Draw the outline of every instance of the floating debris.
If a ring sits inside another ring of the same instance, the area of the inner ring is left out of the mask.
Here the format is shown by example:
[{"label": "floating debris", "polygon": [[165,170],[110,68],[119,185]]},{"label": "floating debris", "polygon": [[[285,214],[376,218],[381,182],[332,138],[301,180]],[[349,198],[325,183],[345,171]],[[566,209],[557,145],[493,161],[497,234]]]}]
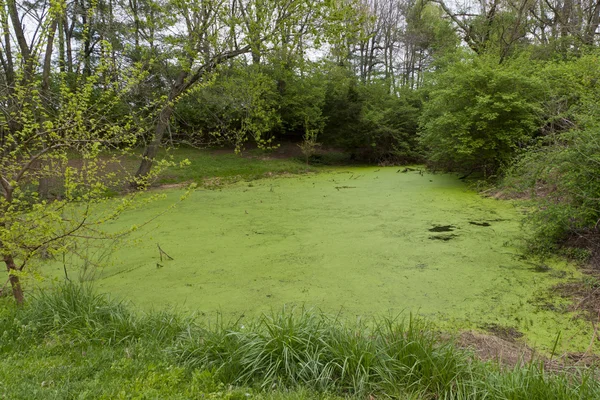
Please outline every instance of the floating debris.
[{"label": "floating debris", "polygon": [[453,234],[450,234],[446,235],[438,235],[430,236],[429,239],[431,240],[435,240],[448,241],[458,236],[458,235]]},{"label": "floating debris", "polygon": [[431,232],[452,232],[456,227],[452,225],[434,225],[433,227],[428,230]]},{"label": "floating debris", "polygon": [[341,189],[350,189],[355,188],[357,187],[349,186],[336,186],[335,188],[339,191]]},{"label": "floating debris", "polygon": [[483,227],[487,227],[491,226],[491,224],[487,222],[481,222],[473,221],[469,221],[469,224]]}]

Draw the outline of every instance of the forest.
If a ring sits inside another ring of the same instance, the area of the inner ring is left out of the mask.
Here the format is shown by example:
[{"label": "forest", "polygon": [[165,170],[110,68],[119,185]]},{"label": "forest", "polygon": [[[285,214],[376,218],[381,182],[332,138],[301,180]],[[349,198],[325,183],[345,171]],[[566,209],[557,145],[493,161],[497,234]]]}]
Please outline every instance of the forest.
[{"label": "forest", "polygon": [[[0,286],[0,394],[8,398],[204,398],[599,399],[597,366],[600,349],[600,0],[0,0],[0,257],[7,270]],[[501,340],[486,359],[480,343]]]}]

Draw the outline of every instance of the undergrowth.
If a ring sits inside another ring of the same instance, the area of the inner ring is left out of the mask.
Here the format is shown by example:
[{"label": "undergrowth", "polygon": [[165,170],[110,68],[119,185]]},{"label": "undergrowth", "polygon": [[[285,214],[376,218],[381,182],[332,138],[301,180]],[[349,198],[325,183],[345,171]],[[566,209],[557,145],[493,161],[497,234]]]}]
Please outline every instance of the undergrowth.
[{"label": "undergrowth", "polygon": [[1,355],[0,370],[0,396],[11,399],[126,398],[255,398],[286,399],[353,397],[359,398],[444,399],[600,399],[600,386],[593,371],[577,369],[555,373],[546,372],[541,363],[535,362],[509,370],[475,360],[471,354],[438,337],[423,321],[410,317],[403,319],[382,319],[368,323],[349,323],[321,313],[297,309],[266,315],[248,322],[216,320],[211,323],[169,312],[141,314],[132,312],[127,305],[95,293],[91,288],[67,284],[54,290],[35,293],[24,307],[17,308],[7,301],[0,308]]},{"label": "undergrowth", "polygon": [[507,170],[507,175],[501,185],[501,190],[510,195],[518,197],[526,196],[531,200],[532,210],[526,221],[533,231],[534,239],[529,241],[529,251],[540,254],[563,253],[574,260],[584,262],[596,253],[600,254],[600,211],[598,204],[600,193],[600,128],[596,127],[585,130],[573,131],[563,134],[548,145],[533,149],[523,154],[512,167]]}]

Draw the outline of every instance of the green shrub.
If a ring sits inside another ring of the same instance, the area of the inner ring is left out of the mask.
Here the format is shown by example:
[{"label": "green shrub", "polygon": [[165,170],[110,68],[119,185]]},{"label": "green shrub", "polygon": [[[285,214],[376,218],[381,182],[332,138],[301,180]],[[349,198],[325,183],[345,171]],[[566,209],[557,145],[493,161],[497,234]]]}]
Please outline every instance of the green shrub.
[{"label": "green shrub", "polygon": [[327,121],[322,140],[327,144],[341,148],[353,154],[355,159],[371,162],[420,162],[423,158],[419,148],[417,132],[418,120],[422,106],[419,92],[405,88],[396,94],[390,93],[390,85],[387,81],[375,82],[365,85],[357,83],[357,78],[344,75],[339,71],[330,73],[324,111]]},{"label": "green shrub", "polygon": [[474,57],[452,64],[446,69],[432,75],[427,86],[428,94],[420,120],[420,130],[421,142],[426,149],[428,161],[437,168],[467,172],[479,171],[492,175],[502,166],[511,161],[518,151],[532,144],[532,140],[541,124],[541,101],[543,93],[542,80],[532,75],[534,70],[526,64],[528,60],[518,60],[501,64],[492,58]]},{"label": "green shrub", "polygon": [[537,234],[531,244],[533,250],[543,252],[555,250],[556,245],[573,235],[596,229],[600,218],[600,210],[598,200],[600,196],[600,137],[600,128],[591,128],[564,133],[551,144],[530,151],[522,156],[509,171],[503,187],[518,192],[528,191],[535,200],[535,207],[528,220]]}]

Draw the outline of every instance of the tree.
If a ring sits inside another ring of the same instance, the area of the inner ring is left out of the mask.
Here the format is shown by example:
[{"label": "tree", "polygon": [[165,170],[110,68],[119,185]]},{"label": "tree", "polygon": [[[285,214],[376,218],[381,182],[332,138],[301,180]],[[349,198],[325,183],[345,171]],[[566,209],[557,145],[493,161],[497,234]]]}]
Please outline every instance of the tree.
[{"label": "tree", "polygon": [[[122,100],[145,76],[136,67],[120,71],[112,67],[109,42],[101,43],[104,51],[94,70],[80,76],[75,85],[71,85],[66,72],[57,74],[51,79],[49,62],[57,21],[66,3],[58,0],[48,3],[33,41],[18,44],[19,54],[11,53],[11,38],[3,43],[4,90],[7,95],[0,103],[0,239],[0,257],[6,266],[14,298],[20,305],[24,300],[20,277],[40,256],[53,256],[67,252],[78,238],[101,238],[114,237],[115,233],[109,234],[102,230],[102,223],[116,218],[132,204],[134,194],[121,198],[109,207],[105,203],[110,189],[118,188],[125,181],[129,181],[126,170],[118,168],[120,159],[138,142],[141,132],[130,119],[122,117],[116,123],[109,116],[122,104]],[[6,38],[8,26],[17,33],[17,43],[24,34],[15,1],[2,4],[2,10],[8,9],[11,25],[4,25]],[[42,180],[47,184],[48,193],[39,193]],[[102,155],[108,149],[113,150],[112,155]]]},{"label": "tree", "polygon": [[285,33],[282,38],[278,33],[291,31],[286,28],[306,23],[303,18],[314,13],[310,10],[320,4],[311,0],[291,0],[205,1],[198,0],[190,1],[175,0],[168,4],[171,15],[177,16],[171,29],[181,30],[164,41],[170,44],[168,65],[172,75],[168,85],[170,89],[158,113],[152,138],[146,148],[136,176],[142,178],[150,172],[154,158],[169,124],[175,105],[184,94],[200,82],[205,81],[218,66],[243,55],[252,53],[256,63],[260,61],[259,53],[266,47],[281,43],[285,46],[291,33]]}]

